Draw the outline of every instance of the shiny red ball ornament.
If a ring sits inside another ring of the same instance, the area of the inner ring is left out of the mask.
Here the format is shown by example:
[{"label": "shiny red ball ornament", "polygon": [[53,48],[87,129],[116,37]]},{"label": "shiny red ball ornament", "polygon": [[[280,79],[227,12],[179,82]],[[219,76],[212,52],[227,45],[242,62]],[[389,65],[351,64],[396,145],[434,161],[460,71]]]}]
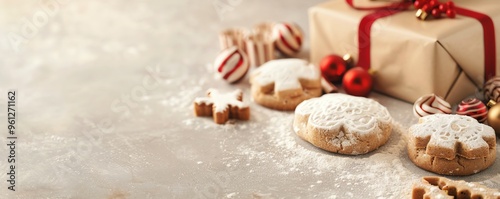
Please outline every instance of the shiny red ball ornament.
[{"label": "shiny red ball ornament", "polygon": [[447,7],[450,9],[454,9],[455,7],[455,6],[454,2],[450,1],[449,1],[447,2],[446,3]]},{"label": "shiny red ball ornament", "polygon": [[421,8],[424,12],[428,12],[427,13],[431,11],[432,7],[431,7],[427,4],[423,5]]},{"label": "shiny red ball ornament", "polygon": [[428,3],[428,5],[432,8],[433,8],[439,5],[439,2],[436,0],[430,0]]},{"label": "shiny red ball ornament", "polygon": [[337,55],[328,55],[323,58],[320,62],[320,67],[322,75],[325,79],[333,83],[337,83],[341,82],[343,76],[348,69],[347,64],[343,58]]},{"label": "shiny red ball ornament", "polygon": [[369,72],[364,69],[360,67],[355,67],[346,72],[346,73],[343,78],[343,82],[342,83],[343,87],[347,94],[366,97],[371,92],[373,84],[373,81],[371,76]]},{"label": "shiny red ball ornament", "polygon": [[431,13],[434,18],[440,18],[441,16],[441,11],[437,8],[433,8],[435,9],[432,9]]},{"label": "shiny red ball ornament", "polygon": [[445,12],[449,9],[448,8],[447,4],[443,3],[444,4],[440,4],[438,8],[439,8],[439,10],[443,13],[447,13]]},{"label": "shiny red ball ornament", "polygon": [[456,13],[455,10],[450,9],[446,11],[446,15],[450,18],[455,18],[456,17]]},{"label": "shiny red ball ornament", "polygon": [[417,19],[424,20],[429,19],[429,15],[433,17],[431,18],[438,19],[445,15],[450,18],[455,18],[456,14],[455,7],[454,3],[451,1],[445,3],[441,3],[437,0],[430,0],[426,1],[422,0],[415,0],[413,4],[417,10],[416,15]]},{"label": "shiny red ball ornament", "polygon": [[464,100],[458,105],[456,113],[460,115],[466,115],[472,117],[480,122],[484,122],[486,120],[488,115],[488,111],[486,105],[482,102],[476,98],[470,98],[465,100]]},{"label": "shiny red ball ornament", "polygon": [[414,6],[416,9],[420,9],[422,6],[423,5],[421,1],[416,1],[414,2]]}]

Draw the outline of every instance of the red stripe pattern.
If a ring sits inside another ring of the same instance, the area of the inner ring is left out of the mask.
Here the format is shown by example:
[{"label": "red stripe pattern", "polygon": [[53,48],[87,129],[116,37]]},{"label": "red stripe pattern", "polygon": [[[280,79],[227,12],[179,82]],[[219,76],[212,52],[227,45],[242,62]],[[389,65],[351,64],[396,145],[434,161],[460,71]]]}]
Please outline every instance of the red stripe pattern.
[{"label": "red stripe pattern", "polygon": [[414,115],[418,117],[423,117],[428,115],[439,114],[451,114],[452,110],[450,104],[440,97],[435,95],[436,94],[431,94],[420,97],[415,103],[414,102],[413,111]]},{"label": "red stripe pattern", "polygon": [[488,111],[486,105],[477,99],[475,98],[471,98],[463,101],[458,105],[457,109],[456,114],[469,116],[472,117],[480,122],[484,122],[487,118]]},{"label": "red stripe pattern", "polygon": [[276,48],[283,54],[287,56],[292,56],[296,54],[300,51],[302,44],[303,36],[302,32],[299,27],[295,24],[291,23],[279,23],[274,26],[273,35],[273,36],[276,41]]},{"label": "red stripe pattern", "polygon": [[237,46],[233,46],[228,48],[220,53],[216,59],[214,66],[216,70],[220,77],[230,83],[236,82],[244,77],[247,72],[249,68],[248,58],[244,52],[240,50]]},{"label": "red stripe pattern", "polygon": [[249,57],[251,65],[254,66],[258,67],[267,62],[271,60],[275,59],[274,52],[275,54],[275,47],[271,35],[264,32],[259,32],[261,33],[256,33],[248,37],[246,43],[247,50]]}]

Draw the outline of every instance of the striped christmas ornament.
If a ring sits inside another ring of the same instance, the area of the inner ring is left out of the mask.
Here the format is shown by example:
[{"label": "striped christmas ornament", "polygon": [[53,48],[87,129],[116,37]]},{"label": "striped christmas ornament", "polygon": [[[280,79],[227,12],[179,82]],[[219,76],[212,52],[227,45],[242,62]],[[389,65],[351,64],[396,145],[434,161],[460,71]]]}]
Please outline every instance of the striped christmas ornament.
[{"label": "striped christmas ornament", "polygon": [[245,39],[248,36],[249,32],[244,28],[230,28],[225,30],[224,30],[219,33],[219,39],[220,49],[223,50],[228,48],[232,46],[237,46],[244,51],[246,50]]},{"label": "striped christmas ornament", "polygon": [[415,103],[414,102],[413,111],[414,115],[418,117],[423,117],[428,115],[437,114],[449,114],[452,112],[450,104],[440,97],[435,95],[436,94],[431,94],[420,97]]},{"label": "striped christmas ornament", "polygon": [[248,59],[246,54],[236,46],[232,46],[220,52],[215,61],[214,66],[217,74],[221,78],[230,83],[236,82],[244,77],[247,72],[249,68],[249,64]]},{"label": "striped christmas ornament", "polygon": [[463,100],[458,106],[456,112],[456,114],[469,116],[474,118],[480,122],[484,122],[487,118],[488,112],[486,105],[482,102],[476,98],[468,98],[470,99]]},{"label": "striped christmas ornament", "polygon": [[275,41],[276,48],[283,54],[287,56],[293,56],[299,52],[303,42],[303,35],[301,30],[296,24],[290,23],[276,23],[273,29],[273,37]]},{"label": "striped christmas ornament", "polygon": [[499,102],[500,100],[500,76],[496,76],[491,79],[487,81],[484,85],[483,90],[484,88],[484,94],[486,101],[493,100],[496,102]]},{"label": "striped christmas ornament", "polygon": [[254,66],[258,67],[267,62],[271,60],[275,59],[274,54],[275,52],[274,43],[270,36],[265,33],[260,32],[256,32],[256,33],[249,35],[246,41],[246,48],[250,62],[251,65]]}]

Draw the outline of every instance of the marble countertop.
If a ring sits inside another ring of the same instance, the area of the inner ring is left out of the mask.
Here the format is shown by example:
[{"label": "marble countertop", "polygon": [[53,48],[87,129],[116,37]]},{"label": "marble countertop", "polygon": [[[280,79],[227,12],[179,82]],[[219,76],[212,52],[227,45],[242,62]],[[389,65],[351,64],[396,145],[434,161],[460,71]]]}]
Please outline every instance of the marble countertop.
[{"label": "marble countertop", "polygon": [[[293,112],[281,112],[268,109],[251,102],[247,79],[233,86],[214,78],[210,67],[219,49],[217,35],[220,30],[230,27],[248,27],[264,21],[290,21],[299,24],[308,36],[307,9],[322,0],[302,1],[227,0],[187,1],[116,1],[73,1],[63,0],[29,1],[0,0],[0,106],[4,112],[0,114],[1,142],[0,159],[0,198],[315,198],[404,198],[409,195],[411,184],[423,176],[433,174],[420,169],[411,163],[406,154],[404,134],[409,126],[418,120],[411,113],[411,104],[375,93],[370,96],[388,108],[395,121],[395,127],[388,143],[375,152],[359,156],[346,156],[324,152],[299,139],[292,131]],[[194,98],[203,96],[208,87],[228,91],[238,88],[244,90],[244,100],[250,102],[251,121],[231,121],[225,125],[217,125],[209,118],[194,118],[192,106]],[[7,92],[11,89],[16,90],[16,192],[8,190],[9,166],[6,161],[8,155]],[[499,157],[491,168],[472,176],[451,178],[483,183],[491,187],[500,187]],[[308,58],[308,38],[299,57]]]}]

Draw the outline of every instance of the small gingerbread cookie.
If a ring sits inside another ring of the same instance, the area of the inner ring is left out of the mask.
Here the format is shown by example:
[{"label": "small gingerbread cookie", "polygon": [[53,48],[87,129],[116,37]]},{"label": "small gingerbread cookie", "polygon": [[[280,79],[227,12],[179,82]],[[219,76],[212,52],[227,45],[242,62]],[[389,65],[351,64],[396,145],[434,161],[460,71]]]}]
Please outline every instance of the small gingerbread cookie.
[{"label": "small gingerbread cookie", "polygon": [[239,89],[233,92],[224,94],[219,93],[216,89],[209,89],[207,93],[207,97],[200,98],[196,98],[194,102],[194,111],[196,116],[213,116],[214,122],[218,124],[223,124],[231,118],[243,120],[249,120],[250,116],[250,110],[247,104],[242,102],[242,91]]},{"label": "small gingerbread cookie", "polygon": [[447,175],[468,175],[480,172],[493,164],[496,157],[496,141],[494,129],[486,125],[478,123],[475,119],[468,116],[454,115],[436,114],[420,118],[419,123],[411,126],[409,130],[408,151],[409,158],[413,161],[414,164],[426,170],[440,174]]},{"label": "small gingerbread cookie", "polygon": [[386,108],[377,102],[371,99],[341,94],[326,94],[321,97],[307,100],[298,105],[295,111],[295,117],[293,125],[294,130],[299,137],[322,149],[337,153],[352,155],[364,154],[373,151],[386,143],[390,136],[392,129],[392,119]]},{"label": "small gingerbread cookie", "polygon": [[322,93],[320,69],[304,60],[298,59],[282,59],[267,62],[252,72],[250,79],[253,100],[259,104],[269,108],[280,110],[294,110],[296,106],[304,100],[320,96]]},{"label": "small gingerbread cookie", "polygon": [[500,191],[485,186],[477,183],[471,183],[463,181],[455,181],[442,177],[432,176],[422,177],[422,180],[414,184],[411,192],[412,199],[447,199],[460,198],[493,199],[500,199]]}]

